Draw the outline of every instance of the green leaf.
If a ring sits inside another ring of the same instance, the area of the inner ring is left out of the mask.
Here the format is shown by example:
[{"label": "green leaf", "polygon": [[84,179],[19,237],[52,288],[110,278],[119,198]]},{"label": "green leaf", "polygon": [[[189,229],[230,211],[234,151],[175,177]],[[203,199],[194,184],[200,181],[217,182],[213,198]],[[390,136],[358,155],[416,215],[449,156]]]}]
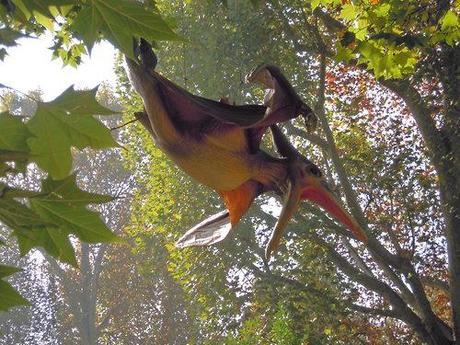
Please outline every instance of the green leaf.
[{"label": "green leaf", "polygon": [[[68,237],[69,234],[75,234],[83,241],[90,242],[117,241],[116,236],[107,228],[96,213],[85,208],[88,203],[100,203],[112,201],[113,197],[83,191],[78,188],[74,174],[62,180],[54,181],[49,177],[42,182],[42,191],[31,196],[29,200],[34,211],[41,217],[30,222],[30,217],[19,224],[15,223],[12,212],[8,213],[9,217],[6,223],[15,230],[13,234],[17,237],[21,255],[25,255],[34,247],[42,247],[50,255],[64,262],[77,266],[74,249]],[[20,207],[23,212],[25,207],[13,200],[11,204]],[[8,187],[4,195],[10,192]],[[0,211],[4,212],[0,203]],[[43,224],[42,217],[47,224]],[[41,221],[42,227],[38,226]]]},{"label": "green leaf", "polygon": [[[75,256],[75,252],[73,247],[66,233],[60,229],[56,228],[47,228],[46,231],[52,241],[52,245],[55,247],[54,251],[55,251],[52,255],[56,258],[73,266],[73,267],[78,268],[78,263]],[[46,248],[48,252],[52,252],[51,248]]]},{"label": "green leaf", "polygon": [[0,184],[0,197],[5,198],[27,198],[36,196],[40,194],[39,192],[10,187],[1,183]]},{"label": "green leaf", "polygon": [[444,31],[448,30],[450,28],[454,28],[459,26],[459,21],[458,16],[452,11],[450,10],[446,12],[446,13],[440,21],[441,25],[441,29]]},{"label": "green leaf", "polygon": [[76,206],[70,207],[60,202],[36,199],[32,199],[31,203],[35,211],[46,220],[60,225],[60,228],[64,229],[69,233],[73,233],[83,241],[91,243],[114,241],[118,239],[107,227],[102,221],[97,213],[80,206]]},{"label": "green leaf", "polygon": [[115,200],[111,196],[87,192],[79,189],[76,183],[76,175],[73,174],[62,180],[55,181],[50,178],[48,178],[42,182],[42,191],[48,195],[39,198],[42,200],[49,201],[49,200],[75,205],[79,205],[96,204],[109,202]]},{"label": "green leaf", "polygon": [[418,51],[414,49],[409,49],[404,46],[396,46],[393,44],[387,44],[384,48],[380,45],[375,45],[368,42],[362,42],[359,49],[362,55],[359,60],[367,63],[369,69],[373,69],[376,77],[393,78],[400,78],[408,73],[412,73],[418,57]]},{"label": "green leaf", "polygon": [[95,6],[91,6],[85,8],[80,11],[78,15],[73,22],[72,29],[76,32],[86,45],[88,47],[88,51],[91,52],[95,42],[99,41],[105,27],[103,19],[100,15],[100,13]]},{"label": "green leaf", "polygon": [[311,0],[310,4],[312,12],[314,10],[320,5],[321,1],[322,0]]},{"label": "green leaf", "polygon": [[47,29],[47,30],[52,32],[54,27],[54,21],[51,14],[49,16],[38,12],[35,12],[34,15],[36,21]]},{"label": "green leaf", "polygon": [[358,26],[356,27],[350,27],[349,30],[354,32],[357,40],[365,40],[368,35],[368,28],[369,24],[368,19],[362,16],[358,19]]},{"label": "green leaf", "polygon": [[98,87],[88,90],[80,90],[76,91],[72,85],[54,100],[48,103],[43,104],[55,111],[60,111],[68,115],[76,116],[89,115],[113,115],[114,111],[107,108],[98,103],[96,99],[96,95]]},{"label": "green leaf", "polygon": [[133,35],[144,38],[147,40],[177,40],[181,39],[168,26],[159,14],[144,8],[141,3],[124,0],[93,0],[89,2],[88,7],[82,9],[74,21],[72,26],[73,30],[77,32],[90,50],[101,34],[124,53],[126,55],[134,59],[133,48]]},{"label": "green leaf", "polygon": [[21,296],[10,284],[0,279],[0,311],[6,311],[13,307],[22,305],[26,306],[30,305],[28,301]]},{"label": "green leaf", "polygon": [[374,64],[382,55],[379,49],[372,44],[368,42],[362,42],[359,47],[361,54]]},{"label": "green leaf", "polygon": [[53,178],[57,179],[61,179],[68,175],[72,167],[71,146],[71,142],[69,136],[66,132],[66,128],[60,119],[63,115],[51,113],[39,105],[37,112],[33,118],[27,122],[28,129],[36,136],[31,138],[27,141],[31,151],[35,157],[34,159],[40,167],[50,173]]},{"label": "green leaf", "polygon": [[351,4],[346,4],[342,6],[342,9],[340,15],[343,19],[350,21],[355,20],[357,15],[355,10],[355,6],[354,5],[350,3]]},{"label": "green leaf", "polygon": [[349,49],[345,47],[344,47],[340,44],[338,45],[337,46],[337,50],[336,57],[335,57],[337,61],[344,61],[348,62],[349,60],[353,58],[353,52]]},{"label": "green leaf", "polygon": [[15,46],[17,45],[16,41],[17,39],[22,37],[26,37],[26,35],[18,31],[8,28],[4,28],[0,29],[0,45],[3,45],[9,47]]},{"label": "green leaf", "polygon": [[35,231],[38,231],[38,229],[15,229],[12,234],[16,237],[19,249],[20,255],[22,257],[28,254],[29,251],[35,246],[39,246],[40,244],[37,240],[36,238]]},{"label": "green leaf", "polygon": [[4,278],[18,272],[22,271],[22,269],[16,267],[8,266],[0,264],[0,279],[3,278]]},{"label": "green leaf", "polygon": [[11,115],[7,113],[0,113],[0,149],[4,150],[13,151],[29,152],[29,149],[27,145],[27,140],[31,135],[26,126],[20,119]]},{"label": "green leaf", "polygon": [[90,147],[96,149],[101,149],[118,146],[113,138],[110,130],[99,121],[92,117],[86,116],[81,118],[73,117],[65,117],[65,122],[72,146],[82,149],[86,147]]},{"label": "green leaf", "polygon": [[72,0],[12,0],[15,5],[22,10],[22,11],[26,16],[28,20],[33,14],[36,18],[39,15],[44,16],[49,18],[53,18],[53,7],[57,7],[66,5],[70,5],[76,2]]},{"label": "green leaf", "polygon": [[375,7],[374,12],[375,13],[377,17],[385,17],[388,15],[390,8],[391,10],[391,5],[388,3],[380,3],[379,5]]},{"label": "green leaf", "polygon": [[32,210],[26,206],[18,202],[13,199],[7,198],[0,198],[0,221],[12,229],[36,227],[50,225],[50,222],[43,219]]},{"label": "green leaf", "polygon": [[114,114],[112,111],[100,105],[95,98],[96,89],[85,91],[76,91],[71,87],[53,101],[48,103],[39,103],[35,116],[27,122],[27,127],[34,136],[27,141],[35,160],[41,168],[49,172],[54,179],[63,179],[69,174],[72,165],[71,146],[81,149],[86,147],[99,148],[105,148],[117,146],[108,128],[90,115],[95,114]]},{"label": "green leaf", "polygon": [[[337,2],[337,0],[311,0],[310,2],[312,10],[312,11],[318,7],[319,5],[323,5],[326,6]],[[338,0],[339,2],[341,1],[339,0]]]},{"label": "green leaf", "polygon": [[61,261],[69,264],[74,267],[78,267],[74,249],[68,237],[68,233],[59,228],[48,227],[46,228],[32,229],[28,231],[23,231],[15,232],[15,236],[17,237],[21,256],[25,256],[33,247],[41,247],[50,255]]}]

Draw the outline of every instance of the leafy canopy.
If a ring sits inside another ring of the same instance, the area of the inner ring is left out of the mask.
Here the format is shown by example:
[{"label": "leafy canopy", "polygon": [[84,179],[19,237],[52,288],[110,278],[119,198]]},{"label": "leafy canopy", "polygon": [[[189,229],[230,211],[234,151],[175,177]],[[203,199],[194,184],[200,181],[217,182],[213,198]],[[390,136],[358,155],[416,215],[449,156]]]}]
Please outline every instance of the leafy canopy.
[{"label": "leafy canopy", "polygon": [[337,25],[341,28],[337,36],[336,56],[337,60],[347,62],[354,59],[359,63],[366,65],[374,74],[378,78],[401,78],[414,72],[415,65],[424,57],[426,51],[432,49],[439,44],[446,44],[453,47],[460,39],[460,2],[456,0],[452,7],[446,11],[437,7],[436,2],[422,1],[384,0],[361,0],[357,1],[343,0],[313,0],[309,3],[314,14],[325,11],[333,17],[338,22],[330,22],[331,25]]},{"label": "leafy canopy", "polygon": [[[100,218],[99,214],[88,209],[88,205],[113,201],[113,197],[82,191],[76,183],[76,175],[72,173],[73,160],[72,149],[103,149],[117,146],[109,129],[92,115],[112,115],[113,111],[100,105],[95,98],[97,89],[80,91],[71,87],[50,103],[36,100],[37,110],[31,118],[26,120],[7,112],[0,113],[0,223],[6,226],[17,241],[21,255],[26,255],[32,248],[41,247],[48,254],[75,267],[79,266],[69,234],[89,243],[116,241],[116,237]],[[134,58],[133,40],[142,37],[148,40],[180,40],[160,15],[153,2],[141,2],[125,0],[5,0],[0,2],[0,60],[4,59],[10,47],[14,47],[19,39],[26,37],[36,37],[45,33],[51,33],[54,39],[53,56],[72,66],[78,65],[82,54],[90,52],[95,43],[104,39],[109,41],[125,55]],[[14,188],[12,182],[20,173],[26,173],[29,163],[35,163],[47,176],[41,183],[40,191]],[[27,305],[26,301],[4,279],[0,281],[0,310],[6,310],[16,305]],[[15,273],[18,269],[0,264],[0,280]],[[0,88],[5,87],[0,80]]]}]

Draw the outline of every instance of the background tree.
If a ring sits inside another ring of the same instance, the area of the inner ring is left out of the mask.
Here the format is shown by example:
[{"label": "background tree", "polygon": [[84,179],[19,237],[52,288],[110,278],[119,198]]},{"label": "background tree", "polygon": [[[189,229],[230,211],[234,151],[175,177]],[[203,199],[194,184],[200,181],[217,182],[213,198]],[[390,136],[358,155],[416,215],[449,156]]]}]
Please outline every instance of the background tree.
[{"label": "background tree", "polygon": [[[233,78],[239,83],[243,78],[230,77],[240,61],[256,61],[262,57],[279,64],[289,73],[295,65],[301,72],[290,74],[292,79],[306,99],[316,98],[316,109],[321,121],[320,136],[306,134],[298,128],[288,126],[289,133],[300,135],[316,146],[307,151],[316,162],[322,160],[355,217],[368,232],[369,240],[365,247],[349,239],[349,234],[326,218],[313,218],[308,225],[318,231],[305,234],[301,229],[302,222],[291,235],[297,242],[286,241],[290,250],[304,238],[322,247],[343,276],[356,283],[355,287],[341,296],[348,310],[356,310],[377,316],[370,325],[387,324],[391,331],[384,336],[395,338],[390,329],[400,330],[403,323],[428,344],[452,343],[454,339],[455,294],[458,289],[446,285],[447,267],[451,269],[450,280],[455,279],[455,239],[443,234],[453,232],[444,227],[442,219],[448,220],[443,198],[452,193],[456,189],[435,184],[446,181],[433,162],[434,156],[448,160],[451,167],[443,172],[453,171],[453,151],[433,152],[433,141],[454,147],[456,131],[449,121],[454,104],[458,104],[458,93],[452,94],[458,69],[452,60],[440,59],[444,53],[450,56],[457,54],[458,44],[454,28],[458,28],[457,6],[448,2],[437,6],[431,3],[373,2],[352,3],[332,1],[282,3],[271,1],[255,8],[241,2],[227,1],[226,7],[217,3],[208,16],[205,8],[196,5],[178,6],[176,15],[192,16],[195,8],[200,16],[200,23],[207,27],[219,26],[221,37],[210,38],[215,31],[207,29],[206,53],[195,64],[193,57],[200,54],[199,38],[182,56],[175,51],[173,69],[181,65],[177,57],[185,56],[180,78],[174,78],[190,89],[215,98],[221,96],[223,86],[215,86],[207,92],[206,84],[212,85],[211,74],[228,86]],[[233,35],[243,42],[245,36],[250,43],[242,48],[235,44],[221,56],[212,51],[226,46],[221,42],[232,42],[228,37]],[[204,85],[193,85],[199,78],[194,66],[200,66],[202,72],[209,64],[211,71]],[[296,276],[283,266],[283,278],[301,278],[305,270]],[[276,47],[281,57],[271,57],[267,46]],[[409,342],[412,336],[409,332],[395,336]],[[259,55],[238,55],[239,51],[257,51]],[[450,262],[446,260],[446,244],[450,240]],[[452,313],[447,313],[446,297],[451,299]],[[453,86],[438,88],[442,78]],[[193,28],[183,26],[189,37],[193,37]],[[377,79],[377,85],[365,71],[366,67]],[[160,52],[160,64],[170,67]],[[265,37],[270,39],[250,41],[251,37]],[[257,30],[256,20],[264,25],[263,30]],[[448,188],[449,192],[437,193],[438,188]],[[445,62],[449,65],[449,77],[446,73]],[[219,19],[219,23],[213,23],[211,16]],[[446,100],[444,105],[439,102],[440,96]],[[437,29],[439,34],[429,37]],[[335,62],[344,59],[343,65]],[[386,29],[395,31],[388,35]],[[305,69],[306,65],[317,69]],[[253,24],[249,29],[245,23]]]},{"label": "background tree", "polygon": [[[0,220],[16,238],[23,256],[35,247],[41,247],[50,255],[72,265],[77,266],[73,245],[69,238],[71,234],[85,242],[115,241],[116,237],[101,220],[97,214],[86,207],[91,203],[96,204],[111,201],[111,197],[101,194],[92,194],[80,190],[72,173],[72,149],[96,148],[101,149],[117,146],[109,130],[91,115],[111,115],[113,111],[102,106],[95,99],[96,90],[78,91],[70,88],[51,102],[43,102],[29,95],[25,96],[36,105],[36,114],[28,120],[6,112],[0,113]],[[127,55],[134,58],[132,39],[141,36],[150,39],[178,39],[158,13],[154,4],[125,1],[98,1],[86,2],[66,0],[28,1],[5,0],[0,3],[0,61],[7,55],[9,47],[16,45],[18,39],[26,37],[37,37],[45,33],[51,33],[55,42],[52,53],[66,64],[79,65],[81,54],[90,52],[95,42],[104,38],[110,41]],[[0,310],[5,310],[27,302],[4,280],[0,280]],[[14,182],[33,162],[45,174],[37,174],[37,184],[34,190],[20,189]],[[16,268],[0,265],[0,278],[5,278],[16,272]],[[121,21],[126,23],[125,27],[116,26]],[[0,82],[0,87],[9,88]]]},{"label": "background tree", "polygon": [[[191,183],[188,178],[169,166],[165,169],[164,156],[160,155],[145,132],[133,129],[134,133],[128,159],[134,163],[132,170],[139,176],[139,184],[144,186],[148,192],[133,202],[135,223],[142,233],[134,234],[141,249],[150,251],[146,256],[154,258],[150,267],[158,266],[161,261],[154,255],[164,250],[154,249],[167,243],[169,269],[183,288],[193,308],[189,312],[198,313],[197,321],[200,332],[198,342],[223,343],[230,340],[230,334],[237,332],[243,322],[256,324],[265,329],[265,334],[258,338],[260,344],[269,341],[274,317],[283,313],[287,305],[295,322],[295,336],[298,342],[304,340],[328,342],[341,337],[350,344],[354,335],[352,321],[349,328],[341,320],[347,318],[338,298],[340,284],[335,278],[334,269],[324,256],[317,256],[323,250],[316,245],[309,243],[299,249],[303,254],[287,255],[270,266],[263,260],[263,247],[267,239],[267,232],[274,226],[274,217],[261,210],[260,205],[270,202],[269,198],[263,200],[234,234],[235,238],[215,247],[177,251],[170,244],[186,229],[197,222],[201,215],[214,213],[220,203],[215,195],[203,194],[204,188]],[[185,49],[176,45],[164,46],[159,51],[159,68],[170,78],[188,86],[189,90],[217,98],[230,95],[232,99],[256,99],[242,83],[246,71],[265,58],[269,60],[286,62],[286,68],[291,67],[288,63],[292,57],[282,51],[271,58],[259,53],[268,51],[271,46],[267,39],[257,40],[267,33],[264,22],[253,16],[253,7],[247,6],[239,9],[238,17],[226,18],[227,9],[219,5],[197,4],[184,6],[180,3],[170,5],[171,14],[180,15],[178,31],[190,38],[193,49]],[[219,45],[211,49],[207,42],[238,42],[248,42],[246,47],[231,49]],[[297,281],[288,279],[281,273],[290,267],[304,277]],[[126,106],[134,111],[139,110],[141,106],[138,100],[127,94]],[[206,37],[202,37],[205,28],[223,25],[229,30],[206,31]],[[123,75],[119,86],[123,93],[131,88]],[[246,68],[240,67],[240,59],[243,55],[249,62]],[[293,261],[305,266],[305,270],[300,270]],[[246,48],[254,50],[253,55],[244,53]],[[195,18],[199,15],[201,20],[197,27]],[[251,334],[251,341],[255,342],[257,334]],[[287,301],[285,305],[277,306],[283,299]],[[252,42],[249,30],[256,38]],[[162,9],[166,14],[167,6],[163,5]],[[268,30],[268,36],[277,34]],[[130,158],[132,152],[140,152]],[[178,181],[171,182],[175,175]],[[302,224],[310,224],[303,219]],[[273,322],[275,328],[280,323]],[[150,245],[143,244],[147,239]],[[239,18],[237,23],[231,19]]]},{"label": "background tree", "polygon": [[[367,233],[369,240],[364,246],[350,238],[349,233],[315,209],[305,206],[292,225],[284,246],[275,259],[266,263],[260,250],[274,221],[271,208],[256,206],[231,240],[212,248],[175,251],[170,244],[201,215],[217,209],[219,201],[175,171],[154,147],[140,147],[148,138],[135,131],[129,140],[134,144],[127,157],[143,187],[136,198],[130,235],[136,247],[134,254],[148,263],[133,277],[157,289],[158,304],[146,304],[158,313],[147,312],[134,320],[139,326],[154,315],[156,328],[145,330],[138,339],[135,332],[119,332],[108,324],[101,338],[108,342],[123,339],[160,342],[244,342],[403,343],[451,344],[460,342],[460,292],[458,220],[460,210],[458,137],[459,1],[348,1],[328,0],[245,3],[237,0],[213,3],[157,2],[161,12],[176,16],[180,32],[191,41],[161,46],[159,58],[166,74],[192,91],[214,98],[227,95],[239,102],[260,101],[261,92],[241,85],[244,73],[259,62],[268,61],[280,65],[305,99],[315,106],[321,124],[318,135],[306,134],[298,122],[284,128],[301,151],[321,163],[354,216]],[[51,254],[67,262],[76,262],[68,236],[71,231],[85,241],[97,241],[110,236],[103,226],[95,238],[51,217],[43,208],[57,183],[69,180],[71,163],[70,147],[108,145],[107,133],[86,117],[98,131],[93,137],[107,139],[104,143],[89,142],[70,129],[49,132],[67,145],[43,145],[43,121],[54,124],[53,115],[61,119],[78,102],[69,104],[71,90],[53,103],[40,103],[34,119],[24,123],[2,113],[1,139],[0,170],[7,175],[0,190],[0,218],[17,235],[23,252],[40,244]],[[4,1],[0,7],[2,45],[7,48],[20,36],[44,32],[57,22],[55,53],[69,64],[77,64],[84,49],[104,36],[131,57],[132,37],[177,39],[157,14],[145,14],[154,7],[126,1],[59,2],[46,1],[42,7],[35,2]],[[26,159],[35,161],[52,175],[43,185],[43,196],[19,189],[13,180]],[[184,321],[190,332],[174,333],[171,323]],[[59,155],[64,166],[49,160],[48,151]],[[126,94],[125,101],[139,111],[140,103]],[[122,78],[119,93],[129,93],[129,84]],[[68,207],[77,207],[72,195],[64,194]],[[75,98],[88,103],[89,93],[75,93]],[[106,112],[92,103],[88,114]],[[20,216],[20,224],[8,216],[13,209]],[[117,21],[127,23],[123,30],[112,29]],[[133,23],[132,18],[142,14],[146,22]],[[2,266],[1,278],[15,271]],[[91,195],[91,201],[109,200],[100,195]],[[110,320],[129,325],[129,320],[119,317]],[[12,127],[22,140],[11,139]],[[11,290],[2,280],[2,292]],[[174,289],[174,300],[165,292]],[[116,277],[122,269],[108,272]],[[65,154],[54,149],[66,146]],[[57,132],[74,134],[58,137]],[[15,294],[16,303],[23,301]]]}]

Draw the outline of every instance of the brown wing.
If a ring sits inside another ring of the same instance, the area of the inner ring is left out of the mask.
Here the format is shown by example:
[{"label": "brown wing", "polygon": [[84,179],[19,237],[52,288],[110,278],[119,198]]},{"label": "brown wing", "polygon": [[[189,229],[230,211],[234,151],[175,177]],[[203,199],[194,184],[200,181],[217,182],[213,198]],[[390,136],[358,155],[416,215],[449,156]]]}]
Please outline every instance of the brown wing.
[{"label": "brown wing", "polygon": [[161,92],[161,97],[168,112],[175,123],[184,131],[202,133],[218,132],[234,126],[239,127],[243,129],[252,127],[255,123],[259,123],[264,119],[266,112],[266,107],[259,105],[234,105],[209,99],[194,95],[173,83],[157,73],[152,72],[159,85]]},{"label": "brown wing", "polygon": [[268,89],[264,106],[258,105],[233,105],[208,99],[194,95],[168,80],[153,70],[156,65],[156,59],[149,44],[141,39],[140,51],[142,64],[129,59],[127,61],[132,82],[144,101],[158,99],[166,110],[170,119],[183,134],[189,134],[196,137],[205,134],[218,133],[231,127],[240,127],[244,132],[248,140],[248,146],[253,150],[257,150],[262,136],[268,126],[291,119],[301,114],[305,116],[313,114],[310,108],[302,102],[290,84],[277,67],[269,65],[262,65],[247,77],[248,82],[258,82]]}]

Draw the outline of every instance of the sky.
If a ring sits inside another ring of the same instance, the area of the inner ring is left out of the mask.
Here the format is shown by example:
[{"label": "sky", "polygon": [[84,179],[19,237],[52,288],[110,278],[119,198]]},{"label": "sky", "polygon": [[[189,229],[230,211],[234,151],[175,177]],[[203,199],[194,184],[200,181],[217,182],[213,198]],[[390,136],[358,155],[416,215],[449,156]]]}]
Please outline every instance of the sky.
[{"label": "sky", "polygon": [[49,36],[37,39],[21,39],[18,46],[8,48],[8,55],[2,63],[0,60],[0,83],[26,93],[31,90],[41,89],[44,93],[43,98],[46,102],[55,98],[66,89],[70,86],[74,84],[76,89],[92,88],[104,81],[113,83],[115,79],[113,68],[115,56],[115,50],[109,43],[103,42],[95,45],[91,53],[91,57],[85,56],[82,63],[77,69],[69,66],[63,67],[62,61],[58,59],[52,60],[52,52],[48,47],[52,46],[52,41]]}]

